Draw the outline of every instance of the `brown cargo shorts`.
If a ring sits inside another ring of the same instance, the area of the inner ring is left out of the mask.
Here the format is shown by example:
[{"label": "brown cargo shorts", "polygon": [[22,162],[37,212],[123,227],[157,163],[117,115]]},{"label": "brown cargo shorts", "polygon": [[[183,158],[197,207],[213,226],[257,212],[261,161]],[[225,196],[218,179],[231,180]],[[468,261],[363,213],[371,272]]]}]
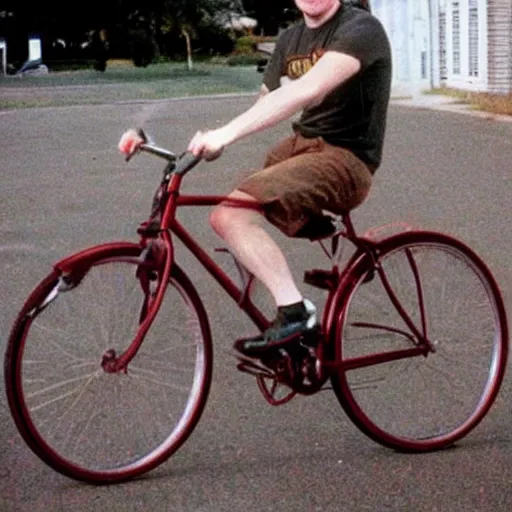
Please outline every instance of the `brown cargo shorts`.
[{"label": "brown cargo shorts", "polygon": [[264,169],[253,174],[239,184],[237,189],[250,195],[261,203],[265,217],[287,236],[294,237],[316,238],[328,234],[323,211],[328,211],[340,216],[362,203],[368,194],[372,181],[372,174],[369,168],[351,152],[345,149],[328,144],[321,137],[313,138],[306,138],[297,133],[272,148],[266,158]]}]

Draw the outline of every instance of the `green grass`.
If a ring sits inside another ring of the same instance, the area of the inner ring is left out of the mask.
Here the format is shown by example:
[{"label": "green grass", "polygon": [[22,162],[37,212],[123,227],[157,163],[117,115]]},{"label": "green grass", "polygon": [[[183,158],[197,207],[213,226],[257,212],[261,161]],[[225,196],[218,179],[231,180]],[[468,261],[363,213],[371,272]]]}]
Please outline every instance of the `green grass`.
[{"label": "green grass", "polygon": [[138,100],[151,100],[178,97],[232,93],[255,93],[258,89],[262,79],[255,66],[243,67],[233,67],[203,63],[196,64],[190,72],[184,63],[165,63],[152,65],[145,68],[136,68],[126,63],[110,63],[104,73],[88,70],[53,72],[46,76],[36,77],[0,77],[0,109],[6,109],[89,104],[99,104]]}]

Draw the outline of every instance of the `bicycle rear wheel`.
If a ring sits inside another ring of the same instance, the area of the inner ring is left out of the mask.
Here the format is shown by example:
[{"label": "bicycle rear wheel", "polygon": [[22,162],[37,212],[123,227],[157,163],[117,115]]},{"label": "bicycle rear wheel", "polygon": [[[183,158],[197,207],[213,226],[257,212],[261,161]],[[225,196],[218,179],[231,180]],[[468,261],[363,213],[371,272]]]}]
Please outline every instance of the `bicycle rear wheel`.
[{"label": "bicycle rear wheel", "polygon": [[[409,357],[397,358],[400,350],[408,351],[418,346],[418,337],[413,335],[391,300],[378,273],[368,258],[363,259],[353,270],[348,280],[349,284],[339,303],[336,342],[343,368],[332,377],[333,386],[340,402],[357,427],[377,442],[401,451],[427,451],[446,447],[464,436],[480,422],[495,400],[502,381],[507,361],[508,337],[505,310],[499,290],[490,272],[478,256],[466,246],[453,238],[437,233],[414,232],[397,235],[383,242],[380,247],[379,263],[393,291],[418,330],[429,340],[435,351]],[[355,359],[367,356],[366,363],[356,364]],[[389,361],[385,361],[385,356],[367,357],[392,353]]]},{"label": "bicycle rear wheel", "polygon": [[[211,334],[204,308],[192,284],[178,266],[173,266],[168,287],[159,311],[139,350],[123,371],[110,373],[102,363],[114,354],[120,355],[127,350],[148,310],[148,304],[158,285],[159,271],[141,257],[141,248],[128,243],[123,249],[110,253],[104,251],[85,263],[80,257],[75,260],[69,273],[78,272],[79,278],[70,286],[66,286],[57,270],[44,279],[28,299],[11,332],[5,359],[5,379],[9,404],[20,433],[33,451],[54,469],[72,478],[94,483],[118,482],[141,474],[163,462],[182,445],[196,425],[205,405],[211,382],[212,362]],[[146,287],[140,284],[147,277]]]}]

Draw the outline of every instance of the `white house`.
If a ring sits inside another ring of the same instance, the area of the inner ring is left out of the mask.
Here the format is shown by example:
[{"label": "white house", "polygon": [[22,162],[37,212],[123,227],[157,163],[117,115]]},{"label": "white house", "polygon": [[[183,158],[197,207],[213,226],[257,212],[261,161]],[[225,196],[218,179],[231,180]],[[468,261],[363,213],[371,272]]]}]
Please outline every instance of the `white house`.
[{"label": "white house", "polygon": [[371,11],[380,19],[387,31],[392,45],[394,64],[393,84],[395,89],[410,93],[443,85],[464,90],[512,93],[512,0],[371,0]]},{"label": "white house", "polygon": [[439,66],[436,66],[438,59],[438,52],[434,51],[437,46],[436,39],[432,37],[433,21],[430,6],[430,0],[371,0],[371,11],[382,23],[388,33],[393,53],[393,85],[396,90],[402,90],[407,93],[430,88],[439,85]]}]

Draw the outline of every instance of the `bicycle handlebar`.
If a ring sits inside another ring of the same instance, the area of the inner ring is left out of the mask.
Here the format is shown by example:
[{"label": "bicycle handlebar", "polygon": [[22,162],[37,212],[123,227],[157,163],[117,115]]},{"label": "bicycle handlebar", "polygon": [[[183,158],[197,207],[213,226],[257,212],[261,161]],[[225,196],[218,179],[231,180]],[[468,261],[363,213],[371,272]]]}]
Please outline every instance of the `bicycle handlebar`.
[{"label": "bicycle handlebar", "polygon": [[[160,147],[155,144],[141,128],[138,132],[145,142],[137,149],[140,151],[149,153],[164,159],[171,163],[175,164],[173,171],[175,174],[184,175],[198,164],[203,158],[199,156],[196,156],[192,153],[187,151],[178,157],[172,152],[166,149]],[[135,153],[127,156],[126,159],[128,162]]]},{"label": "bicycle handlebar", "polygon": [[176,164],[174,171],[174,173],[183,176],[189,171],[193,168],[202,160],[202,156],[197,156],[190,152],[185,152],[179,159]]},{"label": "bicycle handlebar", "polygon": [[140,146],[139,150],[145,152],[153,154],[166,160],[170,162],[175,162],[177,158],[175,154],[163,148],[157,146],[152,143],[145,143]]}]

